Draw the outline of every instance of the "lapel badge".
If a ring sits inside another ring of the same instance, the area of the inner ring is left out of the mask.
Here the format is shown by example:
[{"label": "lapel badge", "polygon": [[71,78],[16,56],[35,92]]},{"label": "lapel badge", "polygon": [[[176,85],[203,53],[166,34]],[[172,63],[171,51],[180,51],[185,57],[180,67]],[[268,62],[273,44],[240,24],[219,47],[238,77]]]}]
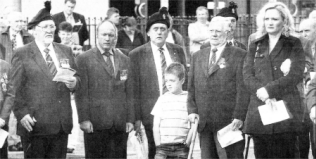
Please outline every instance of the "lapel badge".
[{"label": "lapel badge", "polygon": [[219,67],[221,68],[225,68],[226,67],[226,63],[225,58],[221,58],[218,63]]}]

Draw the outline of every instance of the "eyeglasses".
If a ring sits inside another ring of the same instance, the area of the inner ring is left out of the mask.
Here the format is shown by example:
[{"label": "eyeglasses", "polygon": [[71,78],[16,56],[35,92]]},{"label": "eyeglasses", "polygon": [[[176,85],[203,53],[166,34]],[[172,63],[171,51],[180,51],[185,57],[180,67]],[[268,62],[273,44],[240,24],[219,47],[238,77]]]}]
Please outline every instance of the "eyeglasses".
[{"label": "eyeglasses", "polygon": [[44,30],[48,30],[48,29],[52,30],[56,29],[56,26],[54,25],[46,25],[42,26],[37,26]]}]

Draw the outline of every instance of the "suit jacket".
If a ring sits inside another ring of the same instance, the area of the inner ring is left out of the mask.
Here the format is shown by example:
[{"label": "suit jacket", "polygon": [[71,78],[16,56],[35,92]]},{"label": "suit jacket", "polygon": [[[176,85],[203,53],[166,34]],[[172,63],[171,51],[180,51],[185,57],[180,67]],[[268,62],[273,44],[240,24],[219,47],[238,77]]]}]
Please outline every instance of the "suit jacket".
[{"label": "suit jacket", "polygon": [[243,60],[247,52],[234,46],[226,46],[221,54],[221,56],[218,61],[225,61],[223,65],[221,62],[217,62],[211,69],[208,69],[209,59],[211,47],[206,48],[193,54],[190,67],[188,86],[188,114],[194,113],[199,114],[200,118],[198,131],[200,132],[204,129],[206,124],[215,132],[231,123],[233,119],[238,119],[243,121],[245,118],[249,96],[243,82],[242,70],[243,64]]},{"label": "suit jacket", "polygon": [[[18,135],[22,136],[27,135],[47,135],[56,134],[62,131],[69,134],[72,129],[72,112],[70,100],[70,91],[64,83],[52,81],[53,77],[35,41],[15,50],[17,51],[12,59],[12,66],[9,73],[9,85],[10,85],[4,105],[14,105],[13,110],[17,120],[20,121],[24,116],[28,114],[37,120],[36,124],[33,126],[33,130],[29,134],[20,122],[18,124]],[[63,59],[69,59],[70,68],[77,69],[73,58],[71,48],[57,43],[52,43],[58,60]],[[74,75],[77,79],[77,83],[74,90],[78,89],[80,82],[79,75]]]},{"label": "suit jacket", "polygon": [[[152,126],[153,122],[153,117],[150,113],[157,100],[160,95],[158,80],[157,74],[156,67],[150,42],[149,42],[135,49],[130,52],[129,56],[131,60],[131,84],[133,92],[133,97],[132,104],[136,110],[136,120],[141,120],[145,126]],[[183,49],[179,46],[171,43],[166,43],[166,46],[170,54],[171,58],[173,62],[178,62],[186,66],[186,62],[184,53]]]},{"label": "suit jacket", "polygon": [[[85,18],[83,15],[79,14],[74,12],[73,15],[74,19],[76,23],[80,20],[82,24],[82,28],[80,29],[78,33],[79,35],[79,45],[83,46],[85,39],[86,41],[89,37],[89,32],[88,32],[86,23]],[[54,42],[60,43],[61,41],[58,35],[59,29],[59,24],[62,22],[66,21],[66,19],[64,13],[65,12],[61,12],[54,15],[53,14],[53,19],[55,23],[56,27],[54,38]]]},{"label": "suit jacket", "polygon": [[[82,54],[77,57],[76,60],[78,67],[78,71],[81,77],[81,89],[76,92],[76,101],[79,118],[79,122],[90,121],[93,125],[94,130],[99,130],[110,129],[113,125],[117,131],[125,131],[127,122],[133,123],[135,121],[135,117],[133,105],[129,105],[130,93],[128,89],[128,84],[130,83],[129,58],[120,51],[115,48],[114,54],[115,76],[109,74],[109,68],[98,48],[93,48]],[[127,70],[128,74],[127,79],[121,79],[120,76],[122,70]]]},{"label": "suit jacket", "polygon": [[5,61],[0,59],[0,90],[0,118],[6,121],[7,124],[8,122],[9,116],[11,112],[11,107],[8,107],[8,105],[4,105],[4,99],[6,92],[4,89],[6,88],[7,90],[7,86],[4,86],[5,81],[2,81],[1,79],[5,80],[5,75],[6,77],[6,81],[7,79],[10,66],[10,64],[9,63]]},{"label": "suit jacket", "polygon": [[[2,32],[0,35],[0,59],[4,60],[10,64],[11,64],[11,60],[14,55],[13,49],[12,47],[13,45],[11,40],[10,39],[10,32],[9,34],[10,27],[8,27],[6,31]],[[21,33],[22,38],[23,42],[24,45],[29,43],[33,41],[34,39],[34,37],[25,30],[22,30]]]},{"label": "suit jacket", "polygon": [[[286,37],[283,34],[269,55],[269,39],[268,35],[265,35],[251,43],[249,52],[246,57],[243,71],[244,81],[251,95],[245,124],[244,125],[244,129],[245,133],[256,134],[268,134],[288,132],[292,132],[300,130],[300,120],[302,116],[301,100],[297,86],[298,83],[302,81],[305,64],[304,50],[299,39],[292,36]],[[279,100],[285,101],[288,110],[293,116],[293,118],[277,123],[264,126],[262,123],[258,110],[258,106],[265,104],[257,98],[256,93],[257,90],[263,87],[266,89],[269,95],[269,98],[274,98],[278,101]],[[286,77],[280,69],[282,63],[287,59],[291,59],[291,65],[289,74]]]},{"label": "suit jacket", "polygon": [[[247,51],[247,49],[245,45],[240,42],[236,40],[234,40],[234,46],[238,47],[246,51]],[[202,44],[200,48],[202,50],[203,49],[211,46],[209,41],[208,43],[207,41],[207,43]]]},{"label": "suit jacket", "polygon": [[133,41],[130,40],[130,39],[124,30],[123,29],[119,31],[118,32],[118,37],[116,47],[119,48],[123,48],[128,50],[128,52],[129,52],[139,46],[143,45],[145,42],[144,38],[142,34],[139,30],[135,30],[134,37]]}]

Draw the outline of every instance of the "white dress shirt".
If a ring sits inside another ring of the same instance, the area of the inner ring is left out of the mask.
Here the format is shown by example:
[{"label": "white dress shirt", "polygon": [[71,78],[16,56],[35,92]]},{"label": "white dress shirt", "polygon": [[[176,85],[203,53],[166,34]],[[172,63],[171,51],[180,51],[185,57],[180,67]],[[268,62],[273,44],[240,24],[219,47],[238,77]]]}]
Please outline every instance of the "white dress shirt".
[{"label": "white dress shirt", "polygon": [[[53,47],[53,44],[51,44],[47,47],[49,50],[49,54],[51,57],[53,61],[55,66],[56,66],[56,70],[58,71],[60,69],[59,65],[60,67],[60,63],[58,59],[57,58],[55,51]],[[46,62],[47,62],[46,59],[46,53],[44,51],[46,47],[40,42],[36,40],[35,41],[35,42],[39,49],[45,61]]]},{"label": "white dress shirt", "polygon": [[23,39],[21,33],[21,31],[17,33],[10,28],[10,32],[9,30],[10,35],[10,39],[12,42],[13,36],[13,34],[16,34],[16,48],[21,47],[25,44],[23,44]]},{"label": "white dress shirt", "polygon": [[[217,48],[216,55],[216,62],[214,63],[217,63],[218,59],[219,61],[220,56],[224,49],[226,45],[226,42],[224,45],[217,47],[215,48]],[[209,63],[211,61],[212,53],[213,53],[212,50],[216,47],[211,46],[211,49],[209,59]]]},{"label": "white dress shirt", "polygon": [[[151,46],[154,58],[156,68],[158,79],[160,95],[164,94],[163,93],[163,82],[164,82],[162,78],[163,78],[162,74],[163,70],[162,71],[161,63],[159,47],[158,47],[154,44],[151,41]],[[164,53],[165,58],[166,62],[166,65],[169,66],[172,62],[172,60],[169,52],[166,46],[166,44],[165,44],[161,47],[165,50],[163,51]]]}]

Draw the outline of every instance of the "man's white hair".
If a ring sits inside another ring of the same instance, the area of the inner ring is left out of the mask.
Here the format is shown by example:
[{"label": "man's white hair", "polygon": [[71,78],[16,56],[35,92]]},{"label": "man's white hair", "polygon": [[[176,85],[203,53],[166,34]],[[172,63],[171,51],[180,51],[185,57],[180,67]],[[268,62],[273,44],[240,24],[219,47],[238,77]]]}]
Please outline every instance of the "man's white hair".
[{"label": "man's white hair", "polygon": [[209,24],[210,26],[213,25],[221,25],[223,29],[223,31],[227,32],[231,32],[232,31],[232,27],[230,22],[227,18],[219,16],[216,16],[215,18],[214,16]]}]

